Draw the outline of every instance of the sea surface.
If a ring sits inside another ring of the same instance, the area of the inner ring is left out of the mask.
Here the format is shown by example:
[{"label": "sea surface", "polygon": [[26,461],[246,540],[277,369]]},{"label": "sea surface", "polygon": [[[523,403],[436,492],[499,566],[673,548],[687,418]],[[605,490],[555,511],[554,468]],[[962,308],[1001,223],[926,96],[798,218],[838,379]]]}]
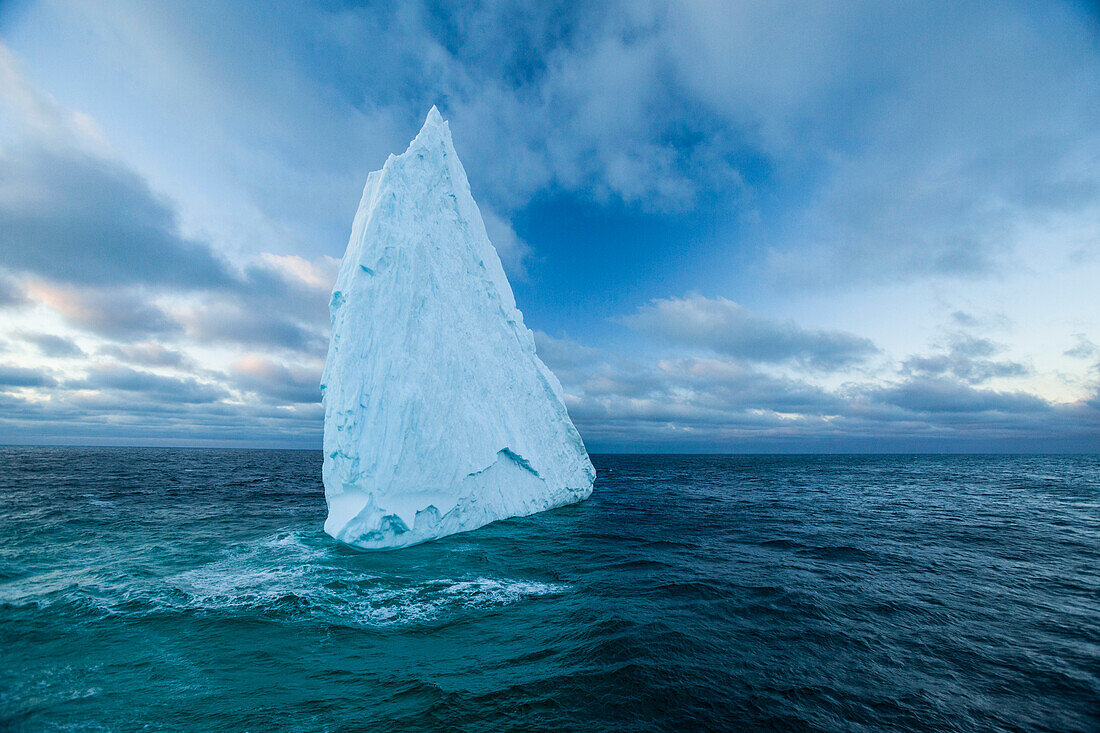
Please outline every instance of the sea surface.
[{"label": "sea surface", "polygon": [[155,449],[0,448],[0,730],[388,731],[455,730],[1100,731],[1100,457],[892,456],[593,456],[599,478],[590,501],[403,550],[364,554],[337,545],[320,530],[325,514],[319,452]]}]

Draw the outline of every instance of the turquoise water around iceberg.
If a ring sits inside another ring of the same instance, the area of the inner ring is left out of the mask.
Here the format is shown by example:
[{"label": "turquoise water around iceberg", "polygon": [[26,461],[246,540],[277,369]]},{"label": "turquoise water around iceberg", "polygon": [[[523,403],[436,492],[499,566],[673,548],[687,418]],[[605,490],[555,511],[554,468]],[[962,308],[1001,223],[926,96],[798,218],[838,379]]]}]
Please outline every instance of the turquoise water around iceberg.
[{"label": "turquoise water around iceberg", "polygon": [[936,457],[594,456],[600,478],[588,502],[395,552],[359,553],[334,544],[320,529],[325,513],[318,452],[1,448],[0,464],[0,729],[5,730],[972,730],[1096,731],[1100,720],[1100,457]]}]

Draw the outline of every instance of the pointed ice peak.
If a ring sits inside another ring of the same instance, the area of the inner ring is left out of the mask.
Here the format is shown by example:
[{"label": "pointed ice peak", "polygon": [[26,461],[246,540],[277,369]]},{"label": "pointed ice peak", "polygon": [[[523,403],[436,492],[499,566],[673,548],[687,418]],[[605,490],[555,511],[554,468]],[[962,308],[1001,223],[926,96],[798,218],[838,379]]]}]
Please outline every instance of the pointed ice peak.
[{"label": "pointed ice peak", "polygon": [[496,251],[491,244],[446,123],[434,106],[406,154],[389,158],[381,172],[370,174],[331,298],[331,340],[322,380],[322,397],[325,410],[323,480],[330,511],[324,529],[338,540],[364,549],[400,547],[472,529],[506,517],[525,515],[584,499],[591,493],[595,473],[579,435],[569,418],[561,385],[536,354],[533,333],[526,328]]},{"label": "pointed ice peak", "polygon": [[409,147],[418,144],[427,144],[438,139],[446,141],[450,141],[450,136],[449,125],[442,117],[437,107],[434,104],[429,111],[425,121],[420,131]]}]

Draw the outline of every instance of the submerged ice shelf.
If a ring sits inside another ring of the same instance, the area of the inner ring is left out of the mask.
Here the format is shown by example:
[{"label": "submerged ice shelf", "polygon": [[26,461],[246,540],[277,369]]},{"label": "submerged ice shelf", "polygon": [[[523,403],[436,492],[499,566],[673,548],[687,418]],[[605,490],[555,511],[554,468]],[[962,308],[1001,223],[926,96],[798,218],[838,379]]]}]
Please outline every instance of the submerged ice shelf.
[{"label": "submerged ice shelf", "polygon": [[324,530],[336,539],[361,548],[397,548],[471,529],[505,518],[525,515],[582,500],[590,495],[595,474],[580,437],[567,413],[559,381],[536,355],[533,334],[525,326],[499,258],[489,239],[445,121],[433,106],[424,125],[403,155],[390,157],[381,170],[369,174],[331,300],[332,337],[321,386],[325,414],[323,479],[329,511]]}]

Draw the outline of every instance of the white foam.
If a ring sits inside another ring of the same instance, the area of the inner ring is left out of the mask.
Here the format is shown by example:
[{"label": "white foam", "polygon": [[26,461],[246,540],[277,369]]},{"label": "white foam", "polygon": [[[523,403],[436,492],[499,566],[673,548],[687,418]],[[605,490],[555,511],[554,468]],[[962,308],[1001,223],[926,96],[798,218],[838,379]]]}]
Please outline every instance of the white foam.
[{"label": "white foam", "polygon": [[363,557],[342,555],[318,535],[284,532],[227,549],[220,558],[176,574],[154,579],[125,574],[111,575],[108,570],[56,569],[0,585],[0,602],[45,608],[58,604],[82,607],[100,616],[176,613],[259,615],[280,619],[363,628],[397,627],[429,622],[457,614],[504,607],[541,597],[561,595],[570,591],[569,585],[520,578],[477,576],[416,577],[400,572],[355,569]]},{"label": "white foam", "polygon": [[521,579],[493,577],[413,579],[403,576],[372,572],[351,573],[330,550],[311,545],[296,534],[266,539],[250,547],[230,553],[227,557],[173,577],[170,584],[187,595],[191,608],[212,611],[277,611],[281,605],[290,605],[289,615],[313,621],[365,627],[396,626],[427,622],[460,610],[476,610],[506,606],[537,597],[560,595],[569,591],[568,585]]}]

